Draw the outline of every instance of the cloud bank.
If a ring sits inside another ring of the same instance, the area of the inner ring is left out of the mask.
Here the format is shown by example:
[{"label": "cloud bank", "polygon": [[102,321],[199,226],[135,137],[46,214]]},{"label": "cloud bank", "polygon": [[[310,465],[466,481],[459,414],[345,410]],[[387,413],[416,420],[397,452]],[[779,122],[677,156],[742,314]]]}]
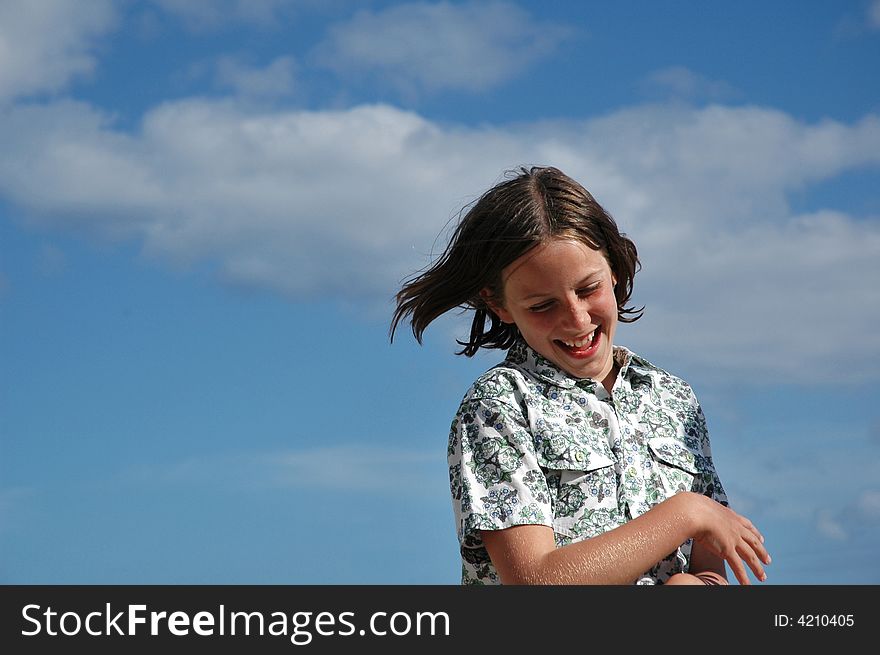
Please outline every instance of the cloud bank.
[{"label": "cloud bank", "polygon": [[[425,265],[444,246],[442,230],[454,213],[500,179],[502,172],[520,165],[554,164],[585,184],[637,241],[644,267],[637,279],[635,301],[648,307],[644,320],[625,335],[628,343],[651,352],[660,361],[690,361],[726,377],[801,382],[856,382],[877,379],[880,312],[880,223],[877,216],[856,216],[831,206],[798,213],[789,198],[817,183],[880,166],[880,117],[872,114],[848,123],[829,120],[810,123],[773,109],[751,106],[652,104],[623,108],[593,119],[472,127],[437,123],[389,104],[366,104],[335,110],[267,109],[252,101],[294,92],[295,59],[281,56],[261,70],[231,58],[218,60],[216,83],[235,94],[225,99],[184,98],[150,108],[133,131],[117,128],[112,116],[91,105],[62,98],[39,103],[20,101],[31,94],[56,92],[94,67],[95,41],[117,20],[110,2],[78,3],[55,0],[0,9],[0,96],[0,197],[16,206],[19,215],[44,227],[139,243],[146,255],[184,265],[207,263],[229,284],[272,290],[294,299],[327,296],[368,304],[387,303],[403,278]],[[407,84],[472,90],[500,82],[549,51],[559,26],[535,24],[524,10],[502,3],[452,5],[415,3],[360,14],[332,29],[320,48],[342,68],[361,66]],[[215,4],[165,1],[164,10],[210,19]],[[706,80],[683,68],[659,73],[661,81],[705,86]],[[269,0],[247,9],[254,17],[274,15],[289,5]],[[229,2],[227,10],[241,19],[245,3]]]},{"label": "cloud bank", "polygon": [[181,263],[210,261],[230,283],[275,290],[295,298],[332,294],[348,299],[389,299],[402,278],[425,264],[445,223],[462,206],[498,180],[502,171],[523,164],[555,164],[586,185],[609,208],[640,248],[645,268],[637,279],[637,300],[650,306],[643,323],[632,332],[655,353],[692,352],[694,359],[729,372],[843,380],[871,378],[880,348],[880,337],[872,327],[880,321],[880,225],[875,217],[850,216],[832,208],[799,215],[789,209],[788,194],[816,182],[880,163],[880,119],[872,114],[851,124],[830,121],[808,124],[778,111],[757,107],[650,105],[620,110],[593,120],[475,128],[438,125],[416,114],[387,105],[364,105],[336,111],[263,111],[229,100],[184,99],[149,110],[136,133],[121,132],[95,107],[69,101],[19,106],[4,111],[0,136],[6,146],[0,157],[0,193],[45,226],[140,242],[148,255]]}]

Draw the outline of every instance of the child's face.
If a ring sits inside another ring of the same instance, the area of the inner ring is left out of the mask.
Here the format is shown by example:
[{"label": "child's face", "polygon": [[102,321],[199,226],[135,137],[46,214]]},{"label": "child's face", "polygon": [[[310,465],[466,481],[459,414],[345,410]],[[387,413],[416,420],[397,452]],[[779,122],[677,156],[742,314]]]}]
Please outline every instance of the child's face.
[{"label": "child's face", "polygon": [[613,339],[617,322],[618,309],[613,289],[616,282],[604,254],[578,241],[567,239],[554,239],[533,249],[506,267],[502,273],[504,306],[497,305],[484,292],[484,297],[502,321],[515,324],[525,340],[534,350],[576,378],[590,378],[609,385],[613,383]]}]

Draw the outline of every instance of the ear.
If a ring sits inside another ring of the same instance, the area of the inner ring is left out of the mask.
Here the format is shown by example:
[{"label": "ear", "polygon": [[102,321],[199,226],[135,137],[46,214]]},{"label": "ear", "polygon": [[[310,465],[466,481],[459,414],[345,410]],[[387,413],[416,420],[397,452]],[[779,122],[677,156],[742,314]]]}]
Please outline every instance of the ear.
[{"label": "ear", "polygon": [[487,288],[483,288],[480,292],[480,296],[492,312],[494,312],[500,319],[503,323],[513,324],[514,322],[512,315],[501,305],[496,300],[491,291]]}]

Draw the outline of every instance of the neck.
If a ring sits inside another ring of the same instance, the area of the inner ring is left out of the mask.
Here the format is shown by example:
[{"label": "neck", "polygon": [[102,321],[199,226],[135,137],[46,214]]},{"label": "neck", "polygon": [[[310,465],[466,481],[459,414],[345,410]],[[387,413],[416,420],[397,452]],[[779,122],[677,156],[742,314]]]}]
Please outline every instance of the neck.
[{"label": "neck", "polygon": [[601,382],[603,386],[609,394],[611,394],[619,372],[621,368],[615,360],[608,374],[604,378]]}]

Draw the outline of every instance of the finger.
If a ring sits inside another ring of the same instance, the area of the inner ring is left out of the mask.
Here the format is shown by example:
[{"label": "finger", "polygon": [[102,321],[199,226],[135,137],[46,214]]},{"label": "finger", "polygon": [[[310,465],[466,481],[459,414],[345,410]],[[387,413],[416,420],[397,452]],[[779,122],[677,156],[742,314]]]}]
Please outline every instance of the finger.
[{"label": "finger", "polygon": [[751,582],[741,560],[738,556],[731,556],[726,558],[726,560],[738,582],[742,585],[750,585]]},{"label": "finger", "polygon": [[754,524],[747,518],[741,515],[739,516],[740,520],[743,526],[757,537],[762,544],[764,541],[764,537]]},{"label": "finger", "polygon": [[766,565],[772,564],[772,559],[769,553],[764,546],[763,543],[753,545],[754,549],[761,561]]},{"label": "finger", "polygon": [[746,562],[746,563],[753,572],[759,581],[764,582],[767,578],[766,574],[759,558],[758,554],[750,544],[744,544],[736,550],[742,560]]},{"label": "finger", "polygon": [[751,547],[757,555],[761,562],[767,565],[771,563],[772,559],[764,544],[763,537],[753,536],[755,533],[750,533],[743,538]]}]

